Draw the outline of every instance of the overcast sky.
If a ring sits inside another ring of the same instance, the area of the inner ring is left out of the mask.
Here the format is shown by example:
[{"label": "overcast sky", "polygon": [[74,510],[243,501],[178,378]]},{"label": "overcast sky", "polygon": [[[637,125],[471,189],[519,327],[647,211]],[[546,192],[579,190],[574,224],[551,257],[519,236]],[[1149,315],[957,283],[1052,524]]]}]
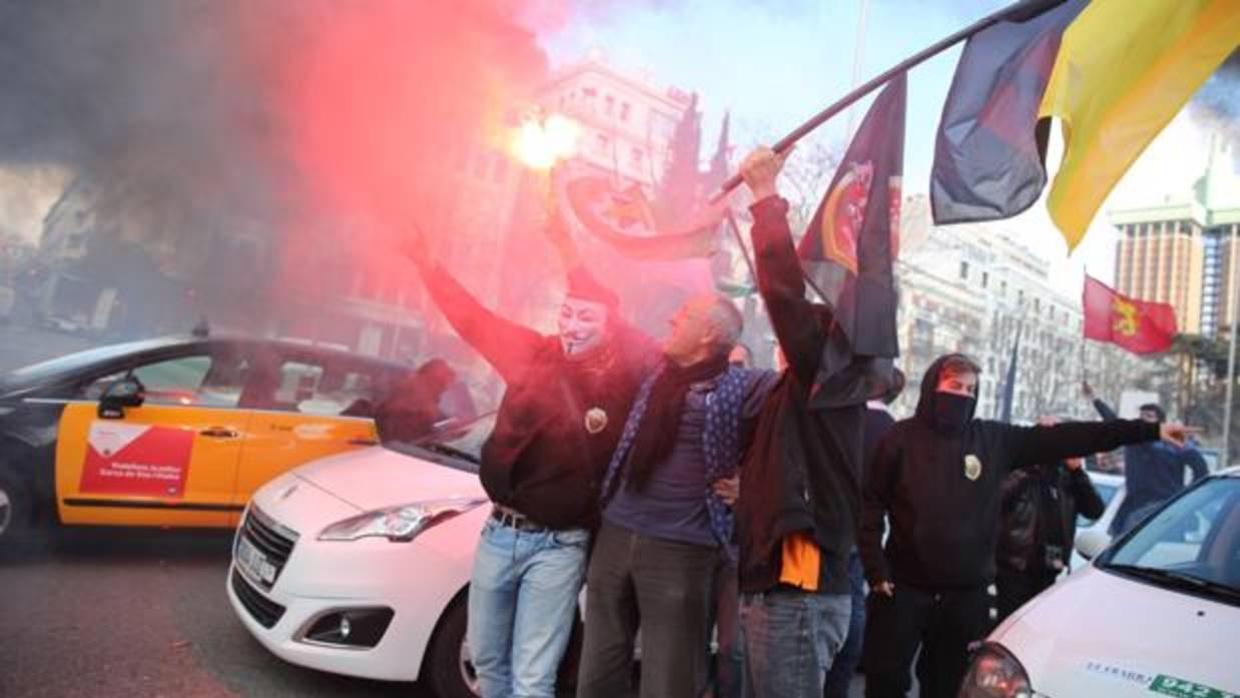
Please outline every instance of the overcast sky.
[{"label": "overcast sky", "polygon": [[[611,3],[573,17],[558,31],[541,37],[554,66],[577,61],[593,49],[601,52],[608,63],[626,72],[651,74],[655,82],[699,93],[704,114],[704,150],[709,151],[725,108],[733,113],[737,146],[744,149],[756,142],[771,142],[846,92],[853,86],[855,62],[861,83],[939,39],[1008,4],[1007,0],[869,0],[861,35],[862,0],[682,0]],[[1184,112],[1158,138],[1119,184],[1106,206],[1133,201],[1148,201],[1190,186],[1204,168],[1208,150],[1205,132]],[[960,53],[955,47],[911,72],[904,186],[907,194],[927,191],[937,119]],[[1114,238],[1103,209],[1078,251],[1069,260],[1064,243],[1050,223],[1042,203],[1020,217],[994,225],[1014,228],[1029,245],[1052,261],[1052,275],[1070,294],[1078,290],[1082,266],[1107,281],[1112,275]],[[826,125],[816,137],[843,144],[850,119],[844,114]],[[1051,172],[1057,159],[1058,143],[1052,143]],[[851,121],[860,121],[860,110]]]}]

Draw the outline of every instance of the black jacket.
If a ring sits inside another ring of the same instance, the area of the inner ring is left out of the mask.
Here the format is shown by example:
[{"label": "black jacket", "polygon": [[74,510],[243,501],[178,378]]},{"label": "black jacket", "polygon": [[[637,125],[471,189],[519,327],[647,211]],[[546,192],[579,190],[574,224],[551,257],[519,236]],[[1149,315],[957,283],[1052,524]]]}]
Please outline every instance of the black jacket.
[{"label": "black jacket", "polygon": [[[971,419],[957,432],[937,430],[933,424],[941,359],[931,364],[923,379],[916,417],[898,422],[883,439],[868,469],[859,548],[870,585],[885,581],[932,589],[969,588],[985,585],[994,579],[1000,503],[1000,485],[1011,469],[1078,456],[1160,438],[1158,425],[1135,421],[1096,423],[1067,423],[1054,426],[1020,427],[992,421]],[[891,532],[883,548],[884,515],[890,519]]]},{"label": "black jacket", "polygon": [[789,366],[761,409],[752,442],[742,463],[741,494],[736,510],[739,550],[739,583],[741,592],[760,593],[777,586],[781,571],[782,540],[797,531],[809,531],[822,551],[819,590],[828,593],[848,593],[849,587],[845,564],[853,545],[860,500],[859,466],[865,404],[809,411],[809,395],[832,316],[825,307],[806,301],[803,277],[786,219],[787,203],[773,196],[753,204],[753,235],[759,286],[774,329]]},{"label": "black jacket", "polygon": [[[484,356],[503,378],[507,387],[499,408],[494,429],[482,449],[481,480],[489,498],[517,510],[535,522],[553,528],[591,527],[597,523],[600,483],[645,370],[658,359],[659,352],[650,338],[618,322],[609,348],[590,360],[578,362],[565,359],[557,337],[540,335],[533,330],[511,322],[485,309],[447,273],[436,266],[421,270],[429,293],[459,335]],[[585,429],[585,413],[593,408],[601,408],[607,416],[606,428],[593,434]]]},{"label": "black jacket", "polygon": [[1083,468],[1072,470],[1061,464],[1043,464],[1035,467],[1019,469],[1008,475],[1001,485],[1001,528],[996,560],[999,568],[1019,572],[1032,571],[1055,572],[1046,568],[1044,546],[1054,540],[1063,548],[1063,562],[1067,562],[1073,547],[1078,513],[1090,519],[1098,519],[1106,507]]}]

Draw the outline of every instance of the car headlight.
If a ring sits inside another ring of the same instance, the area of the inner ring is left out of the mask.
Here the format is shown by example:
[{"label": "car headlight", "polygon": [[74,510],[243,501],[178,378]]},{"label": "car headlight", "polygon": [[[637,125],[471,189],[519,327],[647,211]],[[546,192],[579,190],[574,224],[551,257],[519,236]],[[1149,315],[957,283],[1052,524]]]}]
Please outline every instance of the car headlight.
[{"label": "car headlight", "polygon": [[325,541],[352,541],[368,537],[385,537],[392,542],[407,542],[413,540],[419,533],[443,521],[473,509],[487,501],[486,497],[458,497],[427,501],[369,511],[331,524],[320,533],[317,539]]},{"label": "car headlight", "polygon": [[1026,671],[1017,659],[1007,650],[1000,645],[988,642],[981,645],[973,654],[970,667],[959,693],[959,698],[1032,698],[1034,694]]}]

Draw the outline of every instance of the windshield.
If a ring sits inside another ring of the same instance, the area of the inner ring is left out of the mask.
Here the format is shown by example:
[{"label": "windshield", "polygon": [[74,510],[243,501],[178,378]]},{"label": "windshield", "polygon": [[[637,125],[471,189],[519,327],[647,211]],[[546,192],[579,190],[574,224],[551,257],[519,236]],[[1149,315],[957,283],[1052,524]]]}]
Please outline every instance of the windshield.
[{"label": "windshield", "polygon": [[14,370],[0,375],[0,388],[13,389],[34,386],[55,378],[61,374],[72,373],[95,364],[106,363],[124,356],[168,345],[168,339],[151,339],[107,346],[74,353]]},{"label": "windshield", "polygon": [[464,459],[476,465],[480,464],[482,446],[494,427],[496,412],[491,411],[469,420],[446,420],[436,425],[435,431],[414,440],[400,440],[384,439],[383,447],[408,455],[412,451],[423,450]]},{"label": "windshield", "polygon": [[1207,480],[1178,498],[1169,506],[1145,522],[1100,561],[1102,567],[1133,575],[1155,584],[1198,593],[1240,606],[1240,478],[1220,477]]}]

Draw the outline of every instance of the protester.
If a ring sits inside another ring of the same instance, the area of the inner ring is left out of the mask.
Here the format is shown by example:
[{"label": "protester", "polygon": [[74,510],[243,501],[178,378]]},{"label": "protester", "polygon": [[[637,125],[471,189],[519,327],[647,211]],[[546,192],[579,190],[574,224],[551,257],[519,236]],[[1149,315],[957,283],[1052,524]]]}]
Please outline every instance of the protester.
[{"label": "protester", "polygon": [[859,478],[864,398],[842,406],[809,408],[828,331],[835,319],[827,306],[806,301],[804,280],[787,221],[788,204],[777,193],[776,180],[784,159],[765,147],[747,156],[740,170],[752,194],[753,238],[759,288],[788,367],[763,405],[752,441],[741,466],[740,497],[736,505],[739,551],[739,581],[746,695],[762,698],[819,698],[826,674],[846,635],[851,603],[846,561],[853,546],[860,496]]},{"label": "protester", "polygon": [[483,698],[554,696],[557,670],[570,638],[584,573],[591,528],[596,525],[600,481],[637,388],[657,351],[647,338],[625,325],[619,316],[617,296],[580,267],[572,269],[558,319],[558,336],[544,336],[486,310],[430,256],[424,238],[415,234],[406,253],[416,263],[429,294],[457,332],[497,370],[507,385],[493,430],[482,449],[481,481],[495,508],[482,530],[470,583],[467,637]]},{"label": "protester", "polygon": [[[849,556],[848,571],[852,601],[847,637],[826,677],[823,692],[824,698],[847,698],[852,680],[861,661],[865,622],[865,578],[859,554],[855,548]],[[895,423],[889,408],[902,392],[905,384],[904,373],[896,369],[893,374],[894,381],[881,400],[872,400],[867,405],[863,430],[862,465],[866,466],[876,451],[879,441]],[[861,479],[864,483],[864,468]]]},{"label": "protester", "polygon": [[[864,655],[867,698],[904,697],[910,686],[910,665],[920,644],[923,652],[917,670],[922,698],[955,697],[965,673],[968,643],[981,638],[987,625],[990,602],[987,587],[994,580],[1001,483],[1012,469],[1159,439],[1182,442],[1186,435],[1183,426],[1130,420],[1023,427],[973,418],[980,367],[963,354],[941,356],[925,371],[915,417],[898,422],[881,441],[868,473],[859,546],[871,592],[868,600]],[[884,516],[890,520],[890,534],[883,546]]]},{"label": "protester", "polygon": [[[1190,470],[1194,481],[1207,475],[1206,463],[1196,448],[1159,443],[1129,446],[1124,449],[1125,494],[1108,532],[1113,536],[1121,535],[1137,524],[1155,508],[1185,487],[1185,467]],[[1082,389],[1085,397],[1090,400],[1105,421],[1118,420],[1116,412],[1106,403],[1097,397],[1088,382],[1083,382]],[[1143,421],[1162,424],[1166,419],[1165,411],[1159,405],[1151,403],[1139,406],[1139,416]]]},{"label": "protester", "polygon": [[689,299],[672,319],[672,331],[664,345],[664,361],[640,389],[604,482],[605,507],[587,576],[586,625],[577,696],[611,698],[629,693],[635,637],[640,625],[642,642],[641,697],[696,696],[706,685],[712,581],[721,557],[733,556],[731,510],[712,489],[714,482],[735,475],[748,419],[755,415],[776,374],[729,366],[729,354],[742,332],[742,316],[728,299],[709,295]]},{"label": "protester", "polygon": [[[1057,577],[1067,569],[1074,545],[1077,515],[1096,520],[1103,514],[1105,504],[1093,485],[1080,458],[1070,458],[1058,463],[1043,463],[1033,467],[1015,470],[1006,477],[1001,485],[1001,525],[996,559],[997,623],[1053,584]],[[1054,424],[1053,420],[1042,420],[1042,424]]]}]

